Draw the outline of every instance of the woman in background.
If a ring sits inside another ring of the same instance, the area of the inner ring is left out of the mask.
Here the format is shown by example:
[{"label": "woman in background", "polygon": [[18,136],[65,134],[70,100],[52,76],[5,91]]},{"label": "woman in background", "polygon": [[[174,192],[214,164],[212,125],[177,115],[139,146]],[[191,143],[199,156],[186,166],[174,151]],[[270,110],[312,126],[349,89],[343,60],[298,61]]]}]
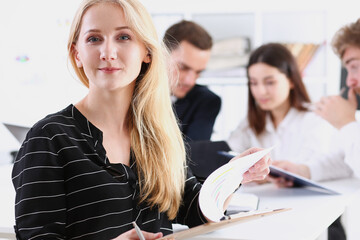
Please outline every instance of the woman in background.
[{"label": "woman in background", "polygon": [[[341,161],[337,161],[332,164],[327,164],[322,160],[328,150],[331,137],[335,133],[333,128],[325,121],[307,109],[310,99],[303,82],[295,59],[289,50],[281,44],[271,43],[259,47],[251,54],[247,68],[248,84],[248,111],[247,118],[240,123],[236,130],[231,133],[228,142],[232,150],[240,152],[251,146],[266,147],[275,146],[271,153],[273,164],[290,171],[316,181],[350,176],[353,172]],[[292,182],[280,182],[284,179],[278,179],[280,184],[291,186]]]},{"label": "woman in background", "polygon": [[[259,47],[251,54],[247,68],[248,84],[248,112],[247,119],[243,120],[229,138],[228,143],[233,150],[240,152],[251,146],[266,147],[275,146],[271,153],[274,165],[286,170],[316,181],[348,177],[352,176],[352,170],[339,158],[333,158],[329,162],[326,153],[329,148],[330,139],[334,134],[334,129],[325,121],[307,109],[310,99],[303,82],[296,61],[290,51],[281,44],[271,43]],[[328,239],[346,239],[346,235],[339,218],[328,227]],[[292,187],[293,183],[282,178],[267,178],[281,187]]]},{"label": "woman in background", "polygon": [[[78,77],[89,90],[87,95],[79,102],[41,120],[32,127],[20,149],[13,167],[12,179],[16,192],[15,214],[16,223],[15,230],[18,239],[139,239],[132,225],[133,220],[141,228],[146,239],[155,239],[172,232],[172,219],[191,227],[206,222],[198,206],[198,197],[201,186],[186,168],[184,144],[171,105],[166,62],[164,50],[159,41],[149,13],[144,8],[137,0],[85,0],[81,5],[72,24],[68,44],[69,57]],[[268,171],[268,157],[264,157],[261,161],[244,174],[244,181],[264,178]],[[244,154],[257,151],[253,149]]]}]

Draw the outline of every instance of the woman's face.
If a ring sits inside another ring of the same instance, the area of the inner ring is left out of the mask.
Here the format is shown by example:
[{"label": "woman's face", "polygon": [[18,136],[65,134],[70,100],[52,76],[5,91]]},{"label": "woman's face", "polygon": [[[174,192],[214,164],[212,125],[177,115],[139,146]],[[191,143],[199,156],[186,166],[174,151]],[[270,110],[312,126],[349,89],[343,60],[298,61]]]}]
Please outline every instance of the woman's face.
[{"label": "woman's face", "polygon": [[280,72],[277,68],[271,66],[264,63],[257,63],[250,66],[248,70],[250,91],[259,107],[265,111],[272,111],[284,106],[288,106],[289,102],[289,96],[290,90],[293,85],[284,73]]},{"label": "woman's face", "polygon": [[134,87],[134,81],[139,74],[142,62],[149,62],[150,58],[144,44],[140,41],[129,27],[125,19],[123,10],[120,6],[109,3],[102,3],[91,6],[83,16],[78,40],[75,46],[75,58],[78,67],[82,67],[89,80],[89,89],[100,89],[108,91],[113,91],[130,85]]}]

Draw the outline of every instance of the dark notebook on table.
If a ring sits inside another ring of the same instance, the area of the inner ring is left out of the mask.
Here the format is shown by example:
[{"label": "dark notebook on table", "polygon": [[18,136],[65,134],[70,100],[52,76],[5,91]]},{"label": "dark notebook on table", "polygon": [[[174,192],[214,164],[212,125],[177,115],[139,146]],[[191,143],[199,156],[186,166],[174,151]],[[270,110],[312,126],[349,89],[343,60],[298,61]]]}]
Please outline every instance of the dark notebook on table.
[{"label": "dark notebook on table", "polygon": [[188,164],[194,174],[201,183],[215,170],[221,166],[229,162],[229,158],[218,154],[219,151],[226,151],[226,152],[231,150],[227,143],[224,141],[210,141],[196,141],[188,143],[189,150],[188,151],[189,155],[189,159]]}]

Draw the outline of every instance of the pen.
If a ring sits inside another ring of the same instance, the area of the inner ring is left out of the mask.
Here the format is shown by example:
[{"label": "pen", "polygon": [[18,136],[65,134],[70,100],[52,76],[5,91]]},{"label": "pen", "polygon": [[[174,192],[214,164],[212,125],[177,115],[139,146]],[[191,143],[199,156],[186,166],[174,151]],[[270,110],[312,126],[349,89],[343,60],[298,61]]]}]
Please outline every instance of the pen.
[{"label": "pen", "polygon": [[226,151],[218,151],[217,153],[220,155],[227,157],[229,160],[233,158],[234,157],[236,156]]},{"label": "pen", "polygon": [[345,85],[344,87],[342,87],[339,93],[339,94],[341,97],[344,93],[346,89]]},{"label": "pen", "polygon": [[140,229],[137,225],[135,221],[131,223],[133,224],[133,225],[140,240],[146,240],[142,233]]}]

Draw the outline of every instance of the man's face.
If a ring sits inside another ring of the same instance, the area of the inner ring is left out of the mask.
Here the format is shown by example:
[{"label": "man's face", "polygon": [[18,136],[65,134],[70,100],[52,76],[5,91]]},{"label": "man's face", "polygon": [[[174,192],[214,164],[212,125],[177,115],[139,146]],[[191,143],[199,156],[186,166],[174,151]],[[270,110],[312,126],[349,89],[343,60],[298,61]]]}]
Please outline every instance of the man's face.
[{"label": "man's face", "polygon": [[347,71],[347,75],[346,84],[349,87],[354,89],[357,94],[360,94],[360,48],[354,46],[350,46],[348,47],[347,47],[342,58],[342,61]]},{"label": "man's face", "polygon": [[211,50],[202,50],[198,48],[186,41],[182,41],[177,48],[172,51],[171,56],[179,71],[174,71],[174,75],[172,84],[172,94],[176,97],[180,99],[185,97],[189,91],[193,88],[195,84],[197,79],[202,71],[205,70],[207,64],[210,57]]}]

